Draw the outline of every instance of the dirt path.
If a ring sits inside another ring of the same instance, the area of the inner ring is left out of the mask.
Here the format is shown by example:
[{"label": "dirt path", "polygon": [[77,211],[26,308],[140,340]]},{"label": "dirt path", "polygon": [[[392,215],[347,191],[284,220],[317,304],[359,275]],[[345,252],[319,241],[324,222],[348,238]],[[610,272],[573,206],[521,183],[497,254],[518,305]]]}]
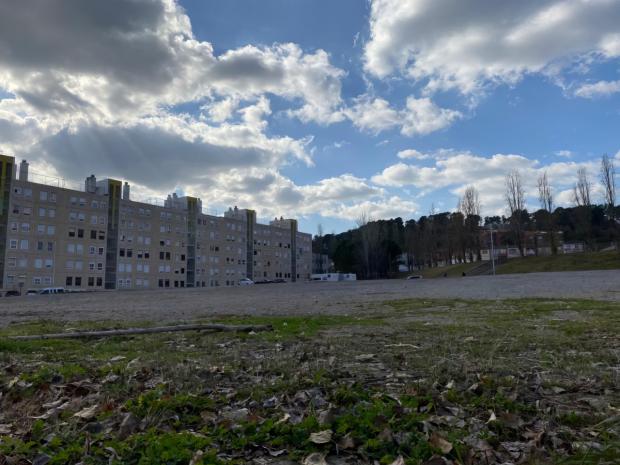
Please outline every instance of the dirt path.
[{"label": "dirt path", "polygon": [[388,300],[419,297],[428,298],[499,299],[540,297],[555,298],[583,298],[620,301],[620,270],[544,273],[421,280],[387,280],[331,283],[321,282],[262,285],[232,288],[105,292],[50,296],[37,296],[0,299],[0,327],[22,321],[45,319],[60,320],[121,320],[180,321],[219,315],[241,314],[246,315],[287,315],[364,313],[375,310],[377,306]]}]

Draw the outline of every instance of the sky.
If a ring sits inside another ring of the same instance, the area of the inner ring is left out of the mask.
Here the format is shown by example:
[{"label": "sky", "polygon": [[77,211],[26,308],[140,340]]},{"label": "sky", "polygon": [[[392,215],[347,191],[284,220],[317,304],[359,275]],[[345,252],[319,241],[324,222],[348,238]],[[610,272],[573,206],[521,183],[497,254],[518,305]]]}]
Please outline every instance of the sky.
[{"label": "sky", "polygon": [[537,178],[546,171],[558,206],[570,206],[578,168],[587,168],[597,201],[603,202],[598,180],[600,157],[607,153],[620,167],[620,0],[522,0],[513,3],[490,0],[109,0],[100,3],[77,0],[8,0],[0,3],[0,152],[30,161],[33,180],[63,178],[68,186],[79,185],[90,174],[130,181],[134,200],[163,198],[170,192],[199,196],[206,211],[221,214],[230,206],[255,209],[264,222],[276,216],[298,217],[302,232],[339,232],[354,227],[358,217],[414,219],[433,211],[453,211],[468,185],[479,190],[483,215],[505,214],[504,185],[506,174],[517,169],[523,178],[528,210],[538,210]]}]

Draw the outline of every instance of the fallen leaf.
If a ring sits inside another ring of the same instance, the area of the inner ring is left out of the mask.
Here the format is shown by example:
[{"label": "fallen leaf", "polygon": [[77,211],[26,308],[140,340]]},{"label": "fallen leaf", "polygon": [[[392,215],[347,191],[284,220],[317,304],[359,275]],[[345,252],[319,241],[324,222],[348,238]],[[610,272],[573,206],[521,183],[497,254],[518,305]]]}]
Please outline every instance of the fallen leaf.
[{"label": "fallen leaf", "polygon": [[333,432],[331,429],[327,429],[329,430],[324,430],[319,432],[313,433],[311,433],[310,437],[310,441],[316,444],[324,444],[330,442],[332,438]]},{"label": "fallen leaf", "polygon": [[93,405],[93,406],[85,408],[78,412],[74,414],[74,418],[75,417],[83,419],[90,419],[94,417],[99,406],[98,404]]},{"label": "fallen leaf", "polygon": [[405,462],[403,457],[399,455],[390,465],[405,465]]},{"label": "fallen leaf", "polygon": [[303,459],[302,464],[303,465],[328,465],[323,454],[317,453],[312,453]]},{"label": "fallen leaf", "polygon": [[453,448],[452,444],[439,435],[439,434],[435,432],[431,434],[429,441],[430,445],[439,450],[444,454],[449,453]]}]

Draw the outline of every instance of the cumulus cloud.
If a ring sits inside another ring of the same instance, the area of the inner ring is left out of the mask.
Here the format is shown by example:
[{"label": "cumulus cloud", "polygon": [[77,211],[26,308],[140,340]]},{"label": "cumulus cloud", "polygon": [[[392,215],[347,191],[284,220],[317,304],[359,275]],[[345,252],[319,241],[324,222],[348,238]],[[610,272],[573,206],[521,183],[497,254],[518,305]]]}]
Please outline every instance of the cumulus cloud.
[{"label": "cumulus cloud", "polygon": [[428,98],[416,98],[412,96],[407,98],[405,109],[399,110],[392,108],[387,100],[380,98],[374,98],[364,95],[357,98],[353,105],[344,112],[356,127],[376,134],[385,130],[399,127],[402,134],[407,136],[424,135],[443,129],[449,126],[456,120],[462,117],[461,113],[455,110],[440,108]]},{"label": "cumulus cloud", "polygon": [[520,171],[522,177],[531,209],[538,209],[536,180],[543,171],[547,172],[549,179],[557,193],[556,203],[566,205],[571,202],[562,192],[570,190],[575,182],[578,168],[583,167],[588,169],[593,181],[598,169],[598,162],[557,162],[543,165],[536,161],[517,154],[496,154],[490,157],[484,157],[468,152],[459,152],[448,151],[453,153],[448,157],[436,157],[433,166],[422,166],[400,162],[387,167],[370,179],[377,185],[395,188],[411,186],[424,190],[425,194],[441,189],[448,189],[457,196],[462,195],[467,185],[474,185],[480,192],[485,214],[505,214],[504,195],[506,174],[513,170]]},{"label": "cumulus cloud", "polygon": [[523,0],[516,2],[493,2],[491,8],[487,0],[460,1],[456,0],[371,0],[370,37],[364,50],[365,69],[374,76],[383,78],[394,73],[401,73],[412,79],[425,82],[427,92],[454,88],[466,94],[477,91],[489,83],[515,83],[526,74],[557,71],[572,61],[596,52],[603,58],[620,57],[620,36],[617,31],[620,20],[619,0]]},{"label": "cumulus cloud", "polygon": [[579,97],[588,98],[603,97],[611,95],[620,92],[620,80],[615,81],[601,81],[594,83],[588,84],[584,84],[579,87],[575,90],[575,95]]},{"label": "cumulus cloud", "polygon": [[[307,121],[327,122],[334,119],[340,105],[340,80],[344,73],[331,65],[326,52],[304,53],[297,44],[276,44],[264,47],[250,45],[216,55],[210,43],[194,38],[189,18],[173,0],[109,0],[103,4],[73,0],[37,0],[26,5],[16,1],[0,4],[0,86],[28,105],[32,111],[43,114],[53,114],[55,118],[73,119],[77,116],[98,122],[126,120],[155,112],[161,108],[218,95],[236,98],[255,98],[266,93],[271,93],[302,104],[292,112]],[[215,118],[224,118],[226,108],[221,105],[213,111]]]},{"label": "cumulus cloud", "polygon": [[397,157],[401,159],[415,159],[422,160],[431,158],[431,156],[414,149],[408,149],[397,152]]}]

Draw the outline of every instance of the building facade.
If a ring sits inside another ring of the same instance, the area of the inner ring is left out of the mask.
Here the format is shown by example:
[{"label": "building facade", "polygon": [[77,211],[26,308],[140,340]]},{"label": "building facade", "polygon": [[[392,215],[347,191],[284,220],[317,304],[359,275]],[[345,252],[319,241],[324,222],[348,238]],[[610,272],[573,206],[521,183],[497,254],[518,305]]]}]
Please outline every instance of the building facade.
[{"label": "building facade", "polygon": [[28,164],[23,160],[18,169],[13,157],[0,155],[0,290],[58,287],[76,290],[137,289],[236,286],[241,278],[260,280],[282,278],[292,282],[310,279],[312,258],[311,235],[299,232],[295,219],[276,219],[267,225],[257,223],[254,210],[230,209],[221,217],[203,213],[200,198],[171,194],[161,206],[131,200],[129,184],[113,179],[98,180],[92,175],[87,178],[83,190],[75,190],[33,182],[28,179]]}]

